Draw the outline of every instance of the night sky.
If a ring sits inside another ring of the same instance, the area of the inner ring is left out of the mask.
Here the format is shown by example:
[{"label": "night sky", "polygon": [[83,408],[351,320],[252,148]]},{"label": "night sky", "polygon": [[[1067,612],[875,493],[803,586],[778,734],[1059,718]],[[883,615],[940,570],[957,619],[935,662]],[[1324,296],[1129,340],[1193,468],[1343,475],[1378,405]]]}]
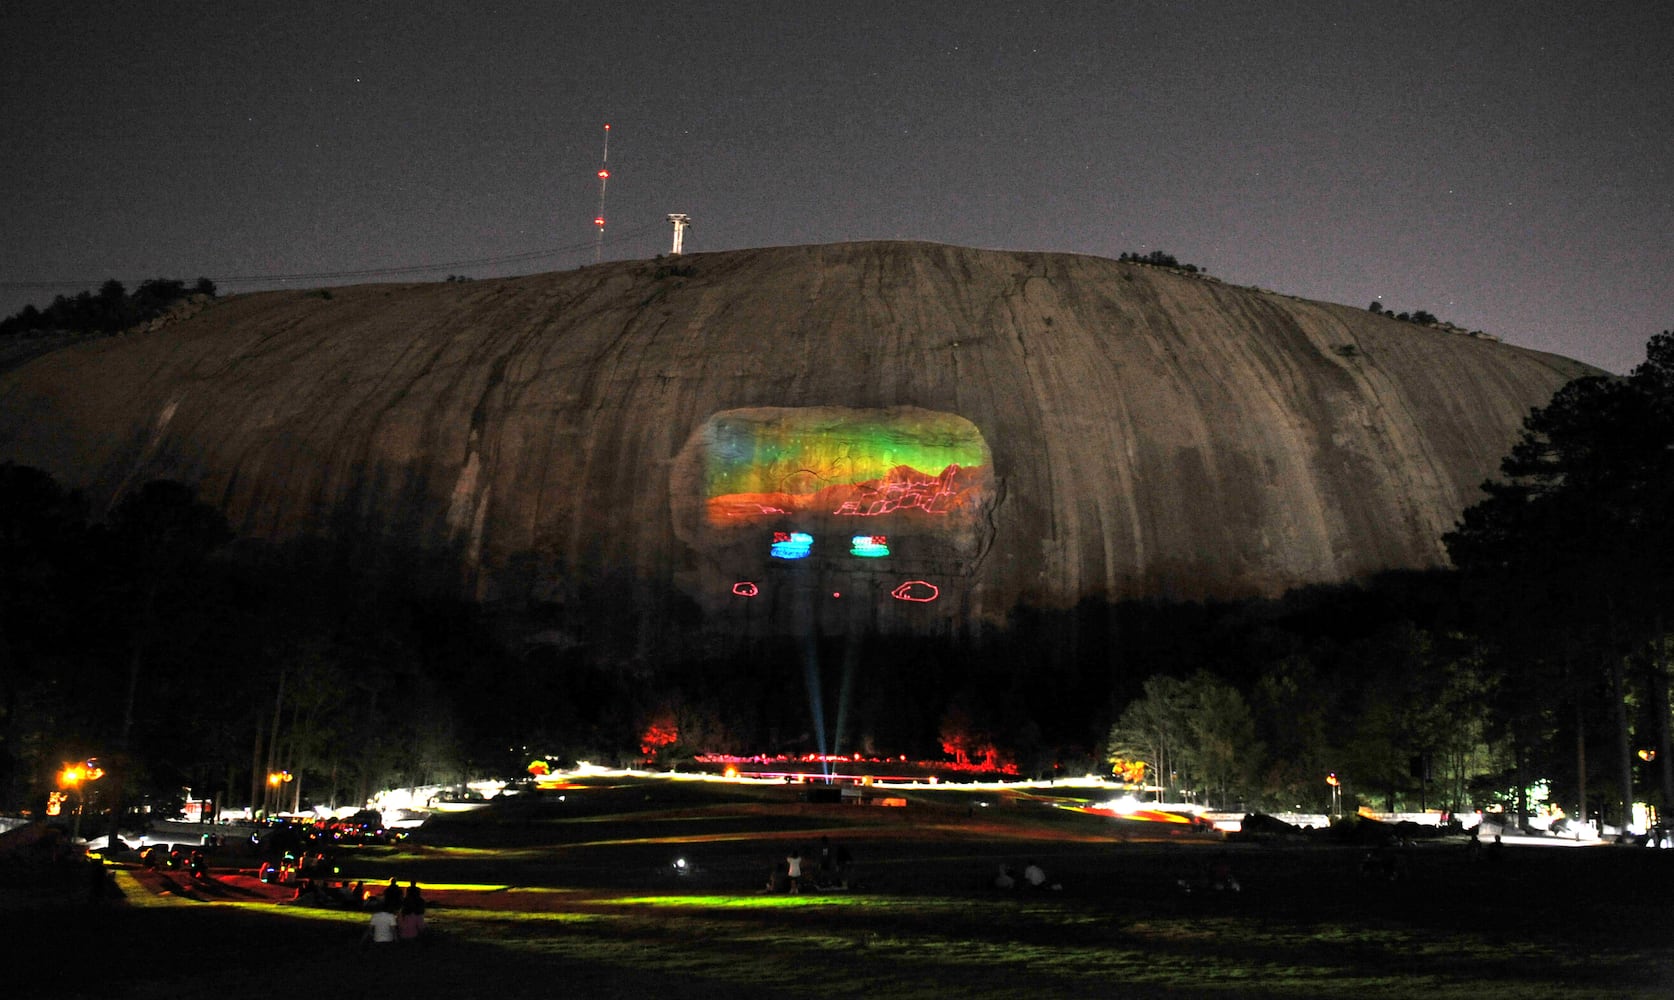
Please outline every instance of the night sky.
[{"label": "night sky", "polygon": [[874,238],[1105,255],[1162,250],[1228,281],[1363,307],[1375,299],[1622,372],[1640,360],[1648,336],[1674,326],[1674,6],[1660,3],[1267,2],[1141,3],[832,2],[170,3],[8,3],[0,7],[0,191],[0,315],[117,279],[211,277],[224,291],[555,271],[592,263],[603,124],[612,124],[605,258],[646,258],[670,248],[669,212],[689,213],[688,252]]}]

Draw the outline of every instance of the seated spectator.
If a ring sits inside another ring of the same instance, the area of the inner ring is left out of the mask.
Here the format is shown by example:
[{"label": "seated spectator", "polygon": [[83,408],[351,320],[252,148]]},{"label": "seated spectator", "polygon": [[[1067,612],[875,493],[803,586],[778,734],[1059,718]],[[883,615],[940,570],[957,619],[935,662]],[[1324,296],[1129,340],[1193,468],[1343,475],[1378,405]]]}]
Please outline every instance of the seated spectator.
[{"label": "seated spectator", "polygon": [[398,939],[398,915],[388,907],[378,909],[372,915],[362,940],[363,945],[368,943],[379,944],[395,943]]},{"label": "seated spectator", "polygon": [[1003,890],[1010,890],[1015,887],[1016,881],[1008,865],[1001,864],[993,883],[995,888]]},{"label": "seated spectator", "polygon": [[406,941],[416,940],[424,929],[426,904],[415,882],[409,882],[405,892],[398,922],[398,935],[401,940]]}]

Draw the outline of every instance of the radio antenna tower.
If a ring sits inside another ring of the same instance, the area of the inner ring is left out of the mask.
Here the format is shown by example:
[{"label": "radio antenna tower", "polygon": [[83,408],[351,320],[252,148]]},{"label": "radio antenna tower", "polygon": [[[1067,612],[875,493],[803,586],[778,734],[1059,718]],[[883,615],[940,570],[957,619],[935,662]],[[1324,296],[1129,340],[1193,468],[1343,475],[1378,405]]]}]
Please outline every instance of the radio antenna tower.
[{"label": "radio antenna tower", "polygon": [[673,226],[673,239],[671,255],[681,255],[683,247],[683,238],[685,230],[690,224],[690,216],[682,213],[667,214],[667,219]]},{"label": "radio antenna tower", "polygon": [[598,210],[594,221],[597,231],[595,249],[595,264],[602,259],[602,246],[606,224],[605,207],[606,187],[609,175],[608,166],[608,149],[611,127],[607,122],[604,126],[603,153],[601,160],[601,165],[597,173],[599,181],[599,197]]}]

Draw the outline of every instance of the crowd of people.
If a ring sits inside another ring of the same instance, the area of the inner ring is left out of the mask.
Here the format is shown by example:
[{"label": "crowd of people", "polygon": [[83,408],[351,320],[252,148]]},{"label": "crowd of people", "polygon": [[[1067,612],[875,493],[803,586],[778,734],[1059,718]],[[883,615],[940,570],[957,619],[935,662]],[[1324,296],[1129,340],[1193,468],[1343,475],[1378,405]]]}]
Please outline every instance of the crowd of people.
[{"label": "crowd of people", "polygon": [[799,844],[791,847],[783,861],[778,862],[770,872],[763,892],[779,892],[798,893],[812,890],[825,891],[853,889],[853,862],[851,854],[844,845],[832,843],[828,837],[822,836],[816,849],[807,855]]},{"label": "crowd of people", "polygon": [[1030,858],[1023,866],[1019,874],[1008,862],[1000,864],[993,882],[995,889],[1010,890],[1016,888],[1062,890],[1062,883],[1049,881],[1044,869],[1034,860]]}]

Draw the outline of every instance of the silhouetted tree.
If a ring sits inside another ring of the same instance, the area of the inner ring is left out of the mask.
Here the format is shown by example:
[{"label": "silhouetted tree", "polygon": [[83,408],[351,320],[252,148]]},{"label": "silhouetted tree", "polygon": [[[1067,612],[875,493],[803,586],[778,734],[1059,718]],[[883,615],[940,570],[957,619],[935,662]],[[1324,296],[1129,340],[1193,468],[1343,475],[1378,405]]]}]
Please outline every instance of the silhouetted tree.
[{"label": "silhouetted tree", "polygon": [[1106,759],[1144,760],[1155,784],[1164,789],[1178,788],[1216,797],[1227,803],[1249,799],[1253,775],[1259,772],[1261,753],[1249,707],[1236,689],[1208,673],[1201,670],[1185,680],[1159,675],[1146,680],[1143,696],[1128,705],[1106,739]]},{"label": "silhouetted tree", "polygon": [[183,281],[157,278],[144,282],[130,295],[119,280],[109,279],[101,285],[97,295],[84,291],[73,297],[56,296],[44,311],[28,304],[17,313],[0,321],[0,337],[40,330],[65,331],[83,333],[115,333],[156,317],[189,294],[203,294],[213,298],[216,293],[214,282],[201,277],[189,293]]},{"label": "silhouetted tree", "polygon": [[0,462],[0,809],[19,809],[31,779],[55,767],[55,754],[90,745],[96,731],[78,685],[65,681],[78,670],[79,637],[78,616],[85,611],[88,551],[83,501],[40,469]]},{"label": "silhouetted tree", "polygon": [[[1501,701],[1518,741],[1519,761],[1535,750],[1558,724],[1559,715],[1602,686],[1611,708],[1621,807],[1625,810],[1633,799],[1628,700],[1635,697],[1627,662],[1665,634],[1668,607],[1674,598],[1674,540],[1667,515],[1674,491],[1674,339],[1667,331],[1649,342],[1646,361],[1627,379],[1595,376],[1578,379],[1560,389],[1549,405],[1531,413],[1519,440],[1501,466],[1503,481],[1484,484],[1489,498],[1467,510],[1458,527],[1444,539],[1455,563],[1466,573],[1483,613],[1483,624],[1504,662]],[[1666,678],[1666,662],[1654,655],[1655,673]],[[1577,780],[1584,780],[1585,766],[1577,761]]]}]

